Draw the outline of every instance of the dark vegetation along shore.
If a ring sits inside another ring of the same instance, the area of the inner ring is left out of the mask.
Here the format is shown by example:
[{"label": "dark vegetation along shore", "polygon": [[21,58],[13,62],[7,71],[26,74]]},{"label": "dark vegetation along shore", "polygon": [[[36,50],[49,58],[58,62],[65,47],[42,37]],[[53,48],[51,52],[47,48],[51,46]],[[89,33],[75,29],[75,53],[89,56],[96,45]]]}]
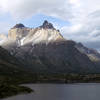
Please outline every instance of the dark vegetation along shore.
[{"label": "dark vegetation along shore", "polygon": [[16,95],[20,93],[31,93],[33,91],[31,89],[23,86],[13,85],[9,85],[6,83],[2,84],[0,84],[0,98],[4,98],[10,96]]},{"label": "dark vegetation along shore", "polygon": [[34,78],[32,79],[31,80],[30,75],[24,75],[20,76],[18,75],[14,75],[10,76],[10,75],[5,76],[7,75],[2,76],[4,75],[0,75],[0,98],[7,98],[5,97],[16,95],[22,93],[30,93],[34,91],[34,90],[31,89],[27,87],[22,86],[19,84],[29,83],[34,82]]}]

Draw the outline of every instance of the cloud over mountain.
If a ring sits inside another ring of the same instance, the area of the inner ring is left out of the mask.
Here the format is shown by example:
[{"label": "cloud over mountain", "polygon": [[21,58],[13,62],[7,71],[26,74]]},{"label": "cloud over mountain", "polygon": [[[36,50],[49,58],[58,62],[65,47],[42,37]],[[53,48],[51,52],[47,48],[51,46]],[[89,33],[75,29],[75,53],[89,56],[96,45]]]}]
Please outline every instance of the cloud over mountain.
[{"label": "cloud over mountain", "polygon": [[21,18],[19,19],[31,16],[35,14],[40,13],[48,15],[57,17],[67,19],[67,18],[71,18],[72,16],[70,10],[70,6],[71,8],[69,0],[58,0],[60,1],[56,0],[10,0],[10,3],[9,0],[2,0],[4,1],[0,1],[0,6],[1,10],[5,12],[9,12],[10,14],[16,18]]},{"label": "cloud over mountain", "polygon": [[[61,28],[61,30],[63,34],[66,38],[73,39],[77,41],[80,41],[86,44],[92,45],[90,44],[93,43],[100,43],[100,8],[100,1],[98,0],[63,0],[9,0],[0,0],[0,15],[7,14],[7,13],[11,15],[13,19],[17,20],[21,20],[20,21],[27,18],[31,18],[34,15],[39,14],[43,14],[49,16],[50,16],[64,20],[70,23],[70,25],[66,25]],[[4,27],[1,25],[6,25],[0,22],[0,27]],[[5,28],[1,28],[1,31],[5,30],[3,29]],[[8,24],[7,22],[6,28],[9,29],[7,28]],[[90,47],[94,47],[96,46],[92,46]],[[96,48],[98,48],[97,46]]]}]

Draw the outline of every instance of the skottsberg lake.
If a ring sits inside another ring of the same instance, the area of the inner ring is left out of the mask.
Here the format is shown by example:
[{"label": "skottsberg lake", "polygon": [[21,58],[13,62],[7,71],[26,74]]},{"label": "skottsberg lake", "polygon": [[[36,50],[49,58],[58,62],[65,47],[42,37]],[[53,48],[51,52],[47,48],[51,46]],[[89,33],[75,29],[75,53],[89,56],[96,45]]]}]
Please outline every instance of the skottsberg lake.
[{"label": "skottsberg lake", "polygon": [[33,89],[34,89],[35,92],[31,93],[32,94],[27,94],[19,95],[4,99],[2,100],[100,100],[100,84],[98,83],[84,83],[80,84],[34,84],[24,85],[29,87]]}]

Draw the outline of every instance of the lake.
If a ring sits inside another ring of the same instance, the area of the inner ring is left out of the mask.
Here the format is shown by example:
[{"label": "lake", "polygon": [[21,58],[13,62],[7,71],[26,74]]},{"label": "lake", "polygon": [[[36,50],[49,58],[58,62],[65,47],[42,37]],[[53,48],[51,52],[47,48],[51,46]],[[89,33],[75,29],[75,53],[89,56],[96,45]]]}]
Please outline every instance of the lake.
[{"label": "lake", "polygon": [[33,88],[35,92],[34,92],[30,94],[17,95],[17,96],[10,97],[6,99],[1,99],[4,100],[100,100],[100,84],[98,83],[82,83],[78,84],[33,84],[25,85],[23,86],[27,86],[31,88],[32,90]]}]

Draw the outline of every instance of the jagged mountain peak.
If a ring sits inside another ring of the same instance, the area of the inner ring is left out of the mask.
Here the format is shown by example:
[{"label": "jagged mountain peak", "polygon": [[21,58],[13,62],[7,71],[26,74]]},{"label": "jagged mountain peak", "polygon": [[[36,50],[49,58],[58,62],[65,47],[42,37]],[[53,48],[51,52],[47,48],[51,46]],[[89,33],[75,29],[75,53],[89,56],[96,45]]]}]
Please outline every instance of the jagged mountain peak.
[{"label": "jagged mountain peak", "polygon": [[17,24],[12,28],[24,28],[25,26],[21,23]]},{"label": "jagged mountain peak", "polygon": [[44,24],[40,26],[40,28],[49,29],[55,29],[52,23],[50,23],[46,20],[42,23]]},{"label": "jagged mountain peak", "polygon": [[61,34],[60,35],[60,31],[56,30],[53,26],[53,24],[49,23],[46,19],[43,24],[44,25],[39,26],[41,27],[35,28],[28,28],[26,27],[22,24],[16,24],[10,31],[9,29],[8,38],[9,40],[13,40],[14,41],[20,46],[27,45],[25,44],[31,43],[32,45],[40,43],[45,43],[47,44],[53,42],[63,41],[65,40]]}]

